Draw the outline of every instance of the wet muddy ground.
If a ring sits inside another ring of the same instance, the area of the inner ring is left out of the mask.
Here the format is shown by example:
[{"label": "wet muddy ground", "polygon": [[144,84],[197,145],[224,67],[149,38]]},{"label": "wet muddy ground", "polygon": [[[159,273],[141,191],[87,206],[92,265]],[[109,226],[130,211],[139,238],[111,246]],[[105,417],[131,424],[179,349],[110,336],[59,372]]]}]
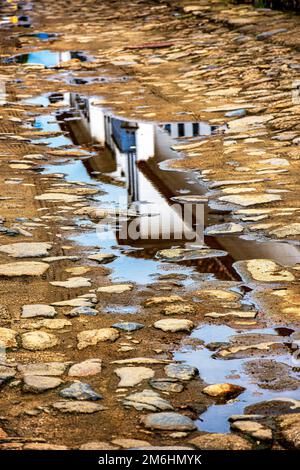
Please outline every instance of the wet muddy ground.
[{"label": "wet muddy ground", "polygon": [[0,202],[0,349],[0,449],[111,449],[153,447],[216,449],[299,449],[300,405],[299,378],[300,253],[299,246],[300,222],[299,182],[300,100],[297,88],[299,69],[299,17],[272,11],[207,2],[129,2],[93,2],[77,0],[70,2],[2,2],[0,13]]}]

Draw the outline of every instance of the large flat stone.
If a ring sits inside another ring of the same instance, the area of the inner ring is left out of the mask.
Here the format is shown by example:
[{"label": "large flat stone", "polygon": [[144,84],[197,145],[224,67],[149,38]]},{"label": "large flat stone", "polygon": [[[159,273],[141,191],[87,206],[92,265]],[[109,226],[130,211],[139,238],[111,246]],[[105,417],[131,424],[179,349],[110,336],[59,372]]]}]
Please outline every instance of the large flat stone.
[{"label": "large flat stone", "polygon": [[77,335],[78,343],[78,349],[83,349],[89,346],[94,346],[98,344],[98,342],[110,341],[113,342],[119,337],[119,331],[113,328],[104,328],[100,329],[89,330],[83,331]]},{"label": "large flat stone", "polygon": [[0,276],[10,277],[21,276],[40,276],[44,274],[48,270],[49,266],[48,264],[41,262],[18,262],[14,263],[0,264]]},{"label": "large flat stone", "polygon": [[42,304],[32,304],[30,305],[24,305],[22,308],[22,313],[21,317],[24,318],[44,317],[49,318],[53,318],[56,314],[55,308],[51,306]]},{"label": "large flat stone", "polygon": [[188,417],[184,415],[178,413],[172,412],[163,412],[159,413],[152,413],[142,417],[140,422],[148,429],[158,430],[165,431],[192,431],[197,428],[193,421]]},{"label": "large flat stone", "polygon": [[15,258],[36,257],[48,256],[48,250],[52,249],[52,244],[37,242],[39,243],[31,242],[23,242],[21,243],[16,243],[4,245],[0,245],[0,252],[4,253]]}]

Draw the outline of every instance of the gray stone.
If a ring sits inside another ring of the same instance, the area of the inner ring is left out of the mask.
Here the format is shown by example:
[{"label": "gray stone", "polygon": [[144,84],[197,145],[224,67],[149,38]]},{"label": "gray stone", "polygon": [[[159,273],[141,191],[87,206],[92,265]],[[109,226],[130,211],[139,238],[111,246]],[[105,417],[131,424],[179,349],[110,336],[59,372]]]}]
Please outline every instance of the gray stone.
[{"label": "gray stone", "polygon": [[152,369],[144,367],[124,367],[115,370],[115,374],[120,378],[120,383],[119,381],[118,387],[132,387],[140,383],[144,380],[154,377],[154,372]]},{"label": "gray stone", "polygon": [[98,394],[93,390],[89,384],[78,381],[77,381],[73,383],[68,387],[61,390],[59,394],[62,398],[66,398],[80,400],[86,400],[95,401],[99,400],[103,398],[100,394]]},{"label": "gray stone", "polygon": [[93,254],[89,256],[88,255],[88,259],[95,261],[96,261],[99,263],[106,264],[111,262],[117,258],[117,256],[112,253],[101,253],[103,254],[98,253],[97,254]]},{"label": "gray stone", "polygon": [[52,404],[52,407],[56,410],[65,413],[78,413],[89,414],[105,410],[106,408],[98,403],[94,403],[90,401],[65,400],[61,400]]},{"label": "gray stone", "polygon": [[124,322],[120,323],[116,323],[112,325],[112,327],[117,329],[127,331],[129,332],[138,330],[143,328],[145,325],[141,323],[133,322]]},{"label": "gray stone", "polygon": [[160,395],[152,390],[145,389],[145,390],[126,396],[123,401],[124,406],[129,406],[134,408],[139,411],[143,410],[156,411],[162,411],[173,410],[172,405],[166,400],[160,397]]},{"label": "gray stone", "polygon": [[40,393],[56,388],[63,383],[62,380],[56,377],[36,376],[29,375],[25,375],[23,381],[24,379],[23,389],[25,392]]},{"label": "gray stone", "polygon": [[178,393],[182,392],[184,388],[184,386],[175,379],[169,378],[160,378],[158,379],[151,379],[149,380],[149,384],[155,389],[167,392],[171,392]]},{"label": "gray stone", "polygon": [[140,422],[148,429],[158,430],[165,431],[192,431],[196,429],[196,426],[192,420],[188,417],[184,415],[178,413],[172,412],[162,412],[160,413],[152,413],[142,417]]},{"label": "gray stone", "polygon": [[64,374],[69,364],[68,362],[49,362],[47,363],[38,363],[22,364],[24,365],[19,364],[17,367],[18,371],[23,375],[38,376],[60,376]]},{"label": "gray stone", "polygon": [[165,372],[168,377],[186,381],[190,380],[196,376],[198,375],[198,369],[195,367],[185,364],[178,364],[174,363],[166,366],[164,370],[165,370]]},{"label": "gray stone", "polygon": [[24,305],[22,308],[22,318],[28,318],[41,317],[52,318],[56,315],[56,311],[54,307],[48,305],[40,304],[33,304],[29,305]]},{"label": "gray stone", "polygon": [[64,315],[66,315],[72,317],[80,316],[81,315],[94,316],[98,315],[99,312],[95,309],[91,307],[87,307],[83,306],[84,307],[76,307],[69,312]]},{"label": "gray stone", "polygon": [[0,245],[0,252],[4,253],[15,258],[38,257],[47,256],[48,252],[52,247],[52,244],[46,243],[23,242],[21,243],[17,243],[5,245]]}]

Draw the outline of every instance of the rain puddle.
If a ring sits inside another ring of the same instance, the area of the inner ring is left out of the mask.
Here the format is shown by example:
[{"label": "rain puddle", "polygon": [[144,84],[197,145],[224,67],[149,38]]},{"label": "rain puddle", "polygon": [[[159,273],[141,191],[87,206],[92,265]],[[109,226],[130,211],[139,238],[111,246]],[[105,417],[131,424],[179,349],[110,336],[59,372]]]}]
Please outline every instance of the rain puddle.
[{"label": "rain puddle", "polygon": [[[45,95],[25,101],[28,104],[47,107],[51,102],[61,102],[60,109],[52,113],[39,115],[35,121],[33,129],[49,132],[48,136],[33,140],[35,144],[43,143],[54,149],[64,150],[62,160],[44,168],[43,174],[64,174],[67,182],[77,181],[101,189],[103,193],[90,197],[95,202],[100,202],[101,208],[112,209],[119,203],[118,210],[129,210],[136,214],[140,235],[149,225],[149,206],[154,204],[163,220],[168,221],[173,210],[173,199],[180,196],[179,200],[191,195],[204,210],[205,221],[210,221],[210,209],[203,195],[207,192],[197,173],[191,173],[163,170],[164,163],[181,156],[171,150],[172,145],[180,139],[213,135],[219,129],[205,122],[176,122],[159,124],[126,120],[115,116],[101,106],[101,101],[74,93]],[[293,262],[299,258],[299,253],[291,251],[295,248],[279,242],[259,243],[234,237],[205,237],[206,247],[213,251],[203,259],[199,258],[181,261],[167,261],[156,257],[157,252],[165,248],[186,246],[187,240],[178,240],[169,236],[164,238],[163,227],[159,226],[159,239],[121,237],[120,227],[113,219],[109,224],[93,223],[83,216],[77,219],[78,228],[85,227],[68,236],[69,240],[90,249],[100,247],[102,253],[112,253],[118,257],[108,265],[111,270],[110,278],[114,282],[132,281],[140,285],[150,284],[160,276],[172,273],[185,275],[180,284],[188,288],[200,280],[240,280],[232,266],[233,260],[263,257]],[[299,391],[274,391],[261,388],[250,379],[243,367],[254,357],[222,359],[216,356],[216,352],[202,346],[195,348],[184,346],[174,353],[174,359],[197,367],[201,378],[207,383],[229,382],[243,386],[246,390],[237,398],[228,402],[213,405],[196,420],[200,430],[211,432],[229,432],[228,418],[233,414],[242,414],[245,407],[257,402],[279,397],[298,398]],[[207,344],[213,342],[229,342],[233,336],[245,334],[277,335],[282,343],[283,329],[270,328],[241,330],[222,325],[206,324],[194,330],[190,338],[200,340]],[[136,313],[133,307],[114,305],[108,305],[104,312],[130,315]],[[71,160],[67,153],[70,148],[82,151],[82,155]],[[288,354],[276,356],[276,361],[290,365],[290,359]],[[228,250],[230,255],[214,257],[214,250]],[[190,232],[197,230],[193,217],[189,227]],[[176,224],[183,223],[178,214],[172,214]],[[154,222],[156,214],[152,214]]]},{"label": "rain puddle", "polygon": [[[258,387],[251,379],[251,375],[246,374],[244,365],[255,357],[236,359],[222,359],[216,358],[214,352],[203,346],[204,347],[195,349],[186,347],[182,348],[174,354],[174,359],[198,368],[202,380],[209,384],[217,383],[233,383],[247,389],[237,398],[223,403],[211,405],[207,411],[202,414],[197,422],[198,430],[209,432],[218,432],[223,433],[229,432],[230,425],[228,418],[233,415],[243,414],[245,407],[262,401],[286,398],[290,398],[299,399],[299,390],[288,390],[282,391],[274,390],[270,390]],[[225,325],[204,325],[194,330],[190,337],[193,339],[202,340],[206,344],[217,342],[229,342],[230,338],[237,335],[264,334],[278,335],[282,334],[280,328],[249,329],[245,331],[241,330],[237,330]],[[290,355],[287,354],[282,356],[276,356],[276,362],[284,363],[290,365],[291,361]],[[267,359],[271,359],[270,354]]]},{"label": "rain puddle", "polygon": [[18,55],[5,59],[5,63],[10,64],[34,64],[43,65],[47,68],[52,68],[57,66],[65,62],[76,59],[82,62],[89,60],[84,53],[79,51],[60,51],[42,50],[40,51],[32,52]]}]

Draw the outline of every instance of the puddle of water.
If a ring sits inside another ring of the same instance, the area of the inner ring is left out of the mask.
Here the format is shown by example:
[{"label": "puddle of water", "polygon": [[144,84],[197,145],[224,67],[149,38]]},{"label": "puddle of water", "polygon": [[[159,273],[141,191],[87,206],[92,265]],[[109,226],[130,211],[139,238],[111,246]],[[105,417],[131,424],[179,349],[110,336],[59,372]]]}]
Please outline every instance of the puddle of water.
[{"label": "puddle of water", "polygon": [[[200,377],[208,384],[221,383],[233,383],[245,387],[246,390],[237,398],[226,403],[216,404],[209,407],[207,411],[200,416],[196,423],[199,430],[207,432],[214,432],[227,433],[230,429],[229,416],[236,414],[243,414],[244,408],[259,401],[286,397],[299,399],[299,390],[276,391],[259,388],[256,384],[251,381],[251,376],[246,374],[243,367],[248,360],[253,360],[252,357],[240,359],[219,359],[214,357],[214,352],[209,350],[205,346],[201,349],[193,350],[194,349],[184,347],[180,350],[174,353],[174,359],[198,368]],[[229,342],[230,338],[238,333],[235,329],[222,325],[205,325],[194,330],[190,337],[194,339],[198,339],[203,341],[207,344],[213,342]],[[247,330],[246,334],[278,334],[276,327],[261,329]],[[277,362],[291,363],[290,356],[286,355],[275,358]],[[239,378],[227,378],[232,376],[239,376]]]},{"label": "puddle of water", "polygon": [[[83,146],[90,149],[91,157],[85,161],[77,159],[45,167],[44,174],[64,173],[66,181],[78,181],[97,186],[106,194],[93,196],[93,200],[101,202],[101,207],[113,208],[121,199],[124,209],[146,211],[150,201],[154,203],[166,220],[172,210],[170,201],[176,196],[184,194],[203,195],[207,190],[199,184],[199,177],[185,172],[166,171],[162,169],[163,164],[179,156],[170,149],[176,138],[210,136],[216,130],[207,123],[164,123],[158,124],[130,121],[118,118],[94,102],[94,98],[85,98],[77,94],[51,94],[28,100],[27,103],[46,107],[52,102],[61,101],[65,108],[52,114],[38,116],[34,127],[51,132],[63,131],[67,135],[42,139],[50,147],[75,145],[79,149]],[[233,279],[230,269],[232,260],[256,257],[271,258],[283,256],[291,262],[297,257],[297,253],[286,250],[280,254],[283,244],[270,242],[260,244],[234,237],[206,237],[207,242],[214,248],[229,248],[231,258],[227,257],[170,264],[155,258],[156,252],[170,242],[162,240],[146,240],[120,239],[118,228],[112,223],[106,227],[108,237],[102,239],[94,228],[70,235],[69,239],[83,246],[90,247],[95,251],[100,247],[102,252],[112,252],[118,256],[109,266],[112,270],[111,280],[120,282],[129,281],[147,285],[159,275],[174,273],[184,274],[188,277],[181,282],[186,286],[193,283],[198,273],[210,273],[212,279]],[[228,418],[233,414],[241,414],[247,405],[268,399],[283,397],[298,398],[299,391],[277,392],[258,388],[244,371],[243,366],[251,358],[223,360],[214,357],[214,353],[204,346],[195,350],[185,347],[174,353],[174,359],[197,367],[201,377],[207,383],[231,382],[243,386],[246,390],[235,400],[222,404],[211,405],[199,418],[197,424],[200,430],[208,432],[229,432]],[[228,326],[207,324],[193,331],[191,337],[206,342],[225,342],[240,332]],[[134,307],[111,305],[105,308],[106,313],[135,314]],[[282,328],[266,328],[259,330],[247,330],[247,333],[282,334]],[[289,364],[289,355],[276,358],[275,360]],[[147,218],[139,217],[141,230]],[[84,219],[80,218],[79,222],[84,224]],[[284,336],[290,332],[286,329]]]},{"label": "puddle of water", "polygon": [[[207,189],[200,183],[198,175],[185,172],[165,170],[165,165],[172,159],[179,158],[178,154],[170,149],[178,138],[189,138],[212,135],[219,129],[204,122],[166,123],[158,124],[130,121],[113,116],[109,111],[101,106],[96,98],[87,98],[75,93],[56,93],[44,95],[26,100],[27,104],[45,106],[58,101],[63,105],[63,111],[56,111],[56,122],[54,115],[43,115],[36,119],[35,127],[50,132],[64,131],[68,136],[64,135],[35,140],[35,143],[43,143],[53,148],[72,145],[81,146],[89,146],[94,153],[92,157],[85,161],[80,161],[57,167],[51,171],[66,173],[67,179],[93,183],[107,175],[113,180],[123,183],[123,188],[117,185],[101,186],[108,194],[101,197],[101,204],[113,207],[120,198],[124,200],[123,208],[137,209],[150,212],[159,206],[160,220],[166,221],[175,216],[172,208],[171,201],[173,197],[181,195],[184,187],[184,194],[203,195]],[[257,258],[270,258],[280,263],[292,265],[300,262],[300,248],[284,242],[246,240],[236,235],[205,237],[207,245],[215,249],[221,248],[230,253],[230,257],[220,258],[210,268],[210,272],[217,272],[220,279],[237,277],[231,268],[232,261]],[[140,218],[140,233],[147,230],[149,220]],[[73,238],[76,242],[86,245],[87,236],[83,234]],[[209,219],[209,209],[207,204],[203,202],[206,222]],[[96,233],[91,238],[91,245],[100,244]],[[150,248],[161,249],[163,244],[161,240]],[[116,236],[114,240],[116,244],[125,243]],[[176,221],[182,226],[182,218]],[[145,241],[141,246],[147,249]],[[194,226],[191,230],[199,230]],[[205,267],[205,260],[201,263]],[[134,242],[135,248],[138,242]],[[160,233],[161,238],[165,235]]]},{"label": "puddle of water", "polygon": [[43,65],[47,68],[52,68],[57,66],[64,62],[67,62],[73,59],[76,59],[82,61],[88,61],[87,57],[81,52],[75,51],[62,51],[64,52],[57,51],[57,52],[49,50],[43,50],[18,55],[5,59],[4,62],[8,64],[10,63],[21,64],[39,64]]}]

